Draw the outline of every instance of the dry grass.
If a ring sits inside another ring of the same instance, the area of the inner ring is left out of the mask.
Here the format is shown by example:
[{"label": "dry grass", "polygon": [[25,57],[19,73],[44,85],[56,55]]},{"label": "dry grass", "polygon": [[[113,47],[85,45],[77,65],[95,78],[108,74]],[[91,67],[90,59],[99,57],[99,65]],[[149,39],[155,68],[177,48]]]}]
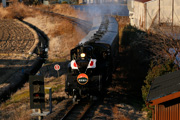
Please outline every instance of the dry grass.
[{"label": "dry grass", "polygon": [[0,8],[0,18],[3,19],[1,18],[6,18],[6,17],[9,13],[7,10],[1,7]]},{"label": "dry grass", "polygon": [[113,116],[114,119],[119,120],[132,120],[126,116],[121,112],[119,111],[118,106],[117,108],[116,106],[112,108]]},{"label": "dry grass", "polygon": [[116,105],[112,106],[113,119],[118,120],[145,120],[147,119],[146,115],[147,117],[147,112],[141,112],[136,110],[135,108],[130,105],[122,103],[118,103],[120,104],[114,104]]},{"label": "dry grass", "polygon": [[[71,49],[86,35],[85,32],[81,30],[78,26],[74,25],[69,21],[50,16],[33,10],[22,4],[18,4],[18,3],[6,8],[1,8],[0,6],[0,19],[20,19],[28,22],[36,26],[48,36],[49,40],[49,54],[48,52],[49,59],[54,59],[67,58],[69,57],[70,49]],[[31,111],[29,106],[29,94],[26,93],[28,92],[23,92],[28,90],[28,84],[26,84],[24,88],[13,95],[12,94],[11,99],[0,105],[0,119],[3,120],[26,120],[30,119],[30,115]],[[64,85],[65,77],[63,76],[59,79],[63,79],[61,80],[53,78],[49,78],[47,82],[53,89],[54,90],[53,97],[56,98],[65,96],[64,89],[65,88],[61,86]],[[76,12],[72,9],[68,8],[69,12],[69,15],[73,16],[77,16]],[[68,14],[68,11],[61,11],[65,14]],[[53,103],[57,103],[60,101],[53,101]],[[54,9],[57,11],[58,7]],[[64,8],[66,8],[67,7],[65,4]]]},{"label": "dry grass", "polygon": [[[30,108],[29,87],[29,83],[26,83],[23,88],[19,90],[13,95],[12,95],[10,99],[0,105],[0,120],[30,120],[31,118],[30,113],[31,115],[32,111]],[[52,78],[46,78],[45,81],[45,86],[52,87],[53,94],[52,95],[53,101],[52,101],[54,106],[55,105],[60,102],[55,99],[57,98],[61,98],[65,97],[64,87],[65,81],[65,77],[64,75],[58,78],[50,77]],[[46,100],[50,97],[48,96],[50,95],[46,94]],[[46,106],[47,108],[47,105]]]},{"label": "dry grass", "polygon": [[50,6],[43,6],[45,5],[38,6],[38,8],[42,8],[49,11],[53,11],[53,12],[68,16],[82,19],[83,20],[88,20],[92,18],[89,16],[87,16],[87,13],[79,10],[76,10],[71,6],[67,4],[56,4],[49,7]]},{"label": "dry grass", "polygon": [[[0,19],[18,19],[23,20],[32,24],[36,26],[45,33],[48,37],[50,41],[49,42],[49,54],[48,52],[49,59],[57,59],[62,58],[69,59],[70,50],[77,45],[80,40],[86,35],[84,31],[82,30],[77,26],[73,24],[69,21],[61,18],[61,19],[50,15],[41,13],[36,10],[36,11],[33,10],[27,6],[23,4],[19,3],[14,3],[14,4],[6,8],[0,8]],[[47,10],[48,9],[57,13],[78,18],[81,16],[80,20],[81,19],[86,19],[86,15],[82,12],[76,10],[69,5],[63,4],[65,5],[53,5],[49,7],[45,6],[37,6],[39,7]]]},{"label": "dry grass", "polygon": [[75,31],[75,26],[73,24],[66,20],[62,20],[58,25],[59,26],[55,26],[56,31],[50,31],[49,35],[50,34],[52,37],[63,36],[61,35],[66,36],[70,35],[68,34],[73,35]]},{"label": "dry grass", "polygon": [[36,15],[37,11],[36,13],[34,10],[27,8],[29,7],[21,3],[13,3],[15,4],[8,6],[10,7],[4,8],[0,8],[0,19],[18,19],[22,20],[27,17],[31,17]]},{"label": "dry grass", "polygon": [[130,20],[128,16],[114,16],[116,19],[118,23],[119,31],[119,44],[121,44],[121,41],[124,28],[126,26],[129,24],[130,24]]},{"label": "dry grass", "polygon": [[54,6],[52,10],[52,11],[62,14],[77,18],[79,18],[83,20],[89,20],[90,18],[89,16],[88,18],[86,13],[79,10],[75,10],[74,8],[69,5],[65,4],[66,5],[63,5],[58,4]]},{"label": "dry grass", "polygon": [[[43,13],[41,13],[36,10],[36,11],[31,9],[27,6],[22,3],[14,2],[13,4],[6,8],[0,7],[0,18],[3,19],[1,18],[7,19],[5,18],[12,19],[23,19],[27,17],[30,17],[35,16],[41,14]],[[47,10],[48,12],[49,10],[63,15],[74,17],[77,18],[80,18],[81,15],[81,19],[86,19],[86,15],[85,13],[78,10],[76,10],[72,7],[70,5],[64,4],[63,5],[57,4],[58,5],[53,5],[49,7],[50,6],[40,5],[42,6],[37,6],[38,8]]]},{"label": "dry grass", "polygon": [[69,5],[65,4],[64,5],[56,4],[58,5],[54,5],[52,9],[53,12],[54,10],[54,12],[66,15],[70,16],[77,17],[78,15],[77,11]]},{"label": "dry grass", "polygon": [[59,19],[55,17],[51,17],[43,15],[40,15],[40,16],[32,18],[33,17],[29,18],[31,17],[24,19],[24,20],[36,26],[43,31],[47,35],[50,40],[49,41],[49,49],[48,56],[50,60],[54,59],[58,59],[62,58],[65,59],[69,59],[70,50],[77,45],[80,40],[86,35],[84,31],[82,30],[77,26],[72,24],[71,22],[64,19]]},{"label": "dry grass", "polygon": [[71,23],[68,21],[65,20],[61,22],[60,25],[57,26],[57,31],[52,31],[54,32],[50,33],[51,35],[56,36],[51,40],[50,45],[50,52],[54,52],[58,49],[59,54],[58,55],[57,53],[58,57],[62,58],[60,57],[65,57],[70,54],[70,50],[77,45],[77,44],[85,35],[85,34],[82,30],[75,26]]}]

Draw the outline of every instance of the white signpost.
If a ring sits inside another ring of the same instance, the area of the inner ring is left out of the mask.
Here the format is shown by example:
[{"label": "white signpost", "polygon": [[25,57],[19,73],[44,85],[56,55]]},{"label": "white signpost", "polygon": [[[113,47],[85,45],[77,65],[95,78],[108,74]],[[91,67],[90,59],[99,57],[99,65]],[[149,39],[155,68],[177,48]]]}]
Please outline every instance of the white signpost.
[{"label": "white signpost", "polygon": [[5,8],[6,6],[6,0],[2,0],[3,7]]},{"label": "white signpost", "polygon": [[59,78],[59,72],[58,72],[60,69],[60,65],[56,64],[55,63],[54,68],[57,72]]}]

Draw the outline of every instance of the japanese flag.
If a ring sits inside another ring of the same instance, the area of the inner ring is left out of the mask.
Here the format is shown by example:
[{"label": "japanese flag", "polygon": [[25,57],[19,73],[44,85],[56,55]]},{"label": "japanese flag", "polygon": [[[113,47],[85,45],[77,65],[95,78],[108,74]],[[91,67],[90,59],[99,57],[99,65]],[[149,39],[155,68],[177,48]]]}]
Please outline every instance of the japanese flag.
[{"label": "japanese flag", "polygon": [[78,69],[78,68],[77,64],[75,60],[72,60],[71,63],[71,68],[74,69]]},{"label": "japanese flag", "polygon": [[96,68],[96,59],[91,59],[89,63],[87,68]]}]

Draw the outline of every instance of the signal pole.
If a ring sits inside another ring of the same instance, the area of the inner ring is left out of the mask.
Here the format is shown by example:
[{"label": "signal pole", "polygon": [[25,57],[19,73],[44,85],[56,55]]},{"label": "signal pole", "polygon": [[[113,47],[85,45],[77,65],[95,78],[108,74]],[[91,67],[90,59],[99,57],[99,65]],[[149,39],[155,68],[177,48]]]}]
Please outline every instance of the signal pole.
[{"label": "signal pole", "polygon": [[172,33],[173,31],[173,26],[174,22],[173,24],[174,20],[174,0],[172,0]]},{"label": "signal pole", "polygon": [[[42,120],[43,118],[43,116],[38,116],[38,120]],[[42,113],[42,109],[38,109],[38,113],[41,114]]]},{"label": "signal pole", "polygon": [[3,7],[5,8],[6,6],[6,0],[2,0]]},{"label": "signal pole", "polygon": [[159,1],[159,27],[160,25],[160,9],[161,11],[160,6],[160,0]]}]

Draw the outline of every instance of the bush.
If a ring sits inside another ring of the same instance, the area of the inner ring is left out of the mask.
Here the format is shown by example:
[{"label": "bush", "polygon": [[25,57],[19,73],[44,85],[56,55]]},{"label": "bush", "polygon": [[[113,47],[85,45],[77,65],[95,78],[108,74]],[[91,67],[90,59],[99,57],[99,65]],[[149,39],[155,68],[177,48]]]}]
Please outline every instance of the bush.
[{"label": "bush", "polygon": [[144,101],[146,101],[147,96],[149,92],[149,90],[153,80],[157,77],[162,75],[167,74],[167,73],[176,71],[178,67],[174,62],[175,61],[171,61],[167,60],[164,64],[158,64],[158,61],[156,66],[154,63],[151,63],[150,69],[147,76],[146,75],[146,80],[144,82],[145,84],[142,88],[142,93]]},{"label": "bush", "polygon": [[28,9],[30,8],[22,3],[13,3],[15,4],[8,6],[10,7],[4,8],[0,8],[0,18],[3,19],[17,19],[22,20],[27,17],[33,16],[37,13],[36,12],[30,9]]},{"label": "bush", "polygon": [[61,4],[68,4],[68,2],[66,1],[62,1]]},{"label": "bush", "polygon": [[124,27],[123,34],[122,33],[122,38],[123,38],[121,42],[121,45],[126,46],[130,45],[132,42],[138,39],[139,39],[137,32],[138,33],[146,33],[130,25],[126,25],[128,26]]}]

